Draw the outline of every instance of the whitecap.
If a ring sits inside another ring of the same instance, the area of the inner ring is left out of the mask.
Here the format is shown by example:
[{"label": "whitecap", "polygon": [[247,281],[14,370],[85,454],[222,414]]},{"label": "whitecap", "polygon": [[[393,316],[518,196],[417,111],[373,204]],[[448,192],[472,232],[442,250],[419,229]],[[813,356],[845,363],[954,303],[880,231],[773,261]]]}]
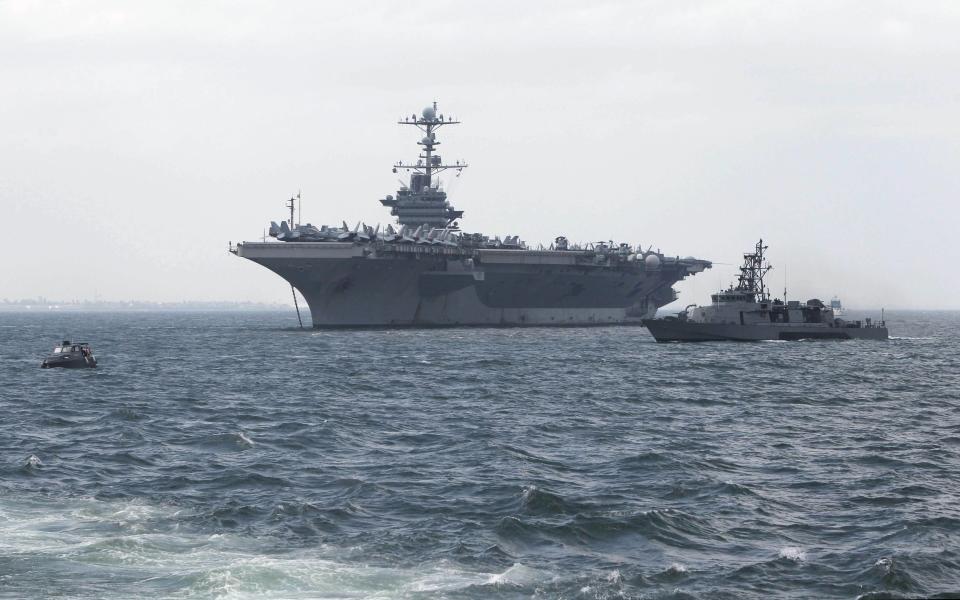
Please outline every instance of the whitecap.
[{"label": "whitecap", "polygon": [[247,448],[253,447],[255,445],[254,441],[243,432],[239,432],[237,435],[237,445]]},{"label": "whitecap", "polygon": [[515,563],[502,573],[490,576],[487,582],[494,585],[504,585],[527,586],[543,580],[545,578],[544,574],[537,570],[523,565],[520,563]]},{"label": "whitecap", "polygon": [[538,491],[537,486],[533,485],[528,486],[523,486],[521,494],[521,500],[525,503],[529,501],[530,497]]},{"label": "whitecap", "polygon": [[676,562],[671,564],[667,570],[667,572],[678,574],[682,574],[687,573],[688,569],[685,565]]},{"label": "whitecap", "polygon": [[403,586],[406,591],[415,592],[442,592],[462,590],[469,587],[482,585],[486,583],[486,574],[468,572],[451,566],[444,560],[434,568],[416,576]]},{"label": "whitecap", "polygon": [[785,547],[780,550],[778,554],[779,558],[791,560],[798,562],[802,562],[806,561],[807,556],[805,551],[798,547],[789,546],[791,547]]},{"label": "whitecap", "polygon": [[873,566],[879,567],[884,570],[885,573],[889,573],[892,569],[893,565],[893,559],[888,557],[882,557],[875,562]]}]

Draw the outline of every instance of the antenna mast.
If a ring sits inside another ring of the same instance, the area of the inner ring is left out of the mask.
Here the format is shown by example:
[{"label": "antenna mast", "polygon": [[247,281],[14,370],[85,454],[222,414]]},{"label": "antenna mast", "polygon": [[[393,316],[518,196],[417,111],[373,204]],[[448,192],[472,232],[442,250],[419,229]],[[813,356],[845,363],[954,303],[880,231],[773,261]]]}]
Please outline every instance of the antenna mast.
[{"label": "antenna mast", "polygon": [[290,219],[289,224],[291,229],[295,228],[294,227],[295,208],[297,197],[291,197],[288,202],[288,206],[290,211]]},{"label": "antenna mast", "polygon": [[396,199],[390,196],[381,200],[382,205],[391,207],[391,214],[398,217],[398,224],[414,226],[419,225],[448,228],[452,226],[456,229],[455,220],[463,216],[463,211],[456,210],[446,201],[446,194],[440,187],[436,176],[441,172],[450,169],[455,170],[458,176],[469,164],[459,160],[452,164],[445,164],[440,155],[436,154],[439,143],[435,132],[442,126],[459,124],[460,122],[451,117],[438,113],[437,102],[424,108],[419,116],[415,114],[397,121],[401,125],[412,125],[418,128],[424,135],[416,144],[421,147],[416,164],[399,161],[394,164],[392,169],[394,173],[402,170],[410,172],[410,187],[402,186]]},{"label": "antenna mast", "polygon": [[[431,184],[433,173],[438,173],[448,169],[455,169],[459,173],[469,165],[463,161],[458,161],[453,165],[442,164],[441,156],[435,156],[434,153],[440,142],[436,140],[436,130],[442,126],[460,124],[460,121],[455,120],[451,117],[446,118],[437,112],[437,102],[433,102],[431,106],[424,109],[420,118],[415,115],[397,123],[403,125],[414,125],[426,134],[417,144],[423,148],[418,157],[419,159],[416,165],[405,163],[398,161],[393,168],[394,172],[402,169],[426,175],[426,185]],[[413,190],[417,192],[421,190]]]},{"label": "antenna mast", "polygon": [[770,271],[773,267],[765,260],[764,251],[769,247],[764,245],[762,239],[755,246],[754,252],[743,254],[744,260],[743,264],[740,268],[740,273],[738,280],[737,290],[743,292],[758,295],[761,299],[765,299],[767,294],[764,279],[766,273]]}]

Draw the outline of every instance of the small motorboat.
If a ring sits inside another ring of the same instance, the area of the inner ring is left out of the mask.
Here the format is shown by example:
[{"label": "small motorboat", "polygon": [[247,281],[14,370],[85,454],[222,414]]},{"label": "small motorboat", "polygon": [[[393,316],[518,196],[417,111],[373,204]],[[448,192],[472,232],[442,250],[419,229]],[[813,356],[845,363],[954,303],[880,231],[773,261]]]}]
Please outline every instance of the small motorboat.
[{"label": "small motorboat", "polygon": [[61,344],[57,345],[42,363],[41,368],[96,368],[97,362],[88,343],[82,342],[72,343],[68,340],[64,340]]}]

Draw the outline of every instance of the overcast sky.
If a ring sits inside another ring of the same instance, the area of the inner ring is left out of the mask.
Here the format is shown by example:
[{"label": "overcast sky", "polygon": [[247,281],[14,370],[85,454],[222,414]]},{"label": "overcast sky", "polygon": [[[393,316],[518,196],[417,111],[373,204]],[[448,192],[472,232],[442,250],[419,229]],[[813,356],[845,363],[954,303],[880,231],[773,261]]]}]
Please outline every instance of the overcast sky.
[{"label": "overcast sky", "polygon": [[284,218],[286,197],[303,190],[303,220],[321,224],[390,222],[378,199],[398,188],[391,163],[416,156],[414,132],[394,122],[433,101],[465,124],[440,130],[442,155],[472,164],[448,189],[467,231],[519,235],[532,244],[564,235],[575,241],[614,239],[725,263],[680,285],[682,303],[703,302],[711,290],[730,281],[741,254],[761,236],[769,242],[775,290],[786,276],[792,298],[841,296],[848,306],[960,308],[960,244],[960,2],[801,1],[445,2],[90,1],[76,2],[0,0],[0,297],[288,301],[288,284],[264,268],[226,253],[228,241],[259,239],[269,221]]}]

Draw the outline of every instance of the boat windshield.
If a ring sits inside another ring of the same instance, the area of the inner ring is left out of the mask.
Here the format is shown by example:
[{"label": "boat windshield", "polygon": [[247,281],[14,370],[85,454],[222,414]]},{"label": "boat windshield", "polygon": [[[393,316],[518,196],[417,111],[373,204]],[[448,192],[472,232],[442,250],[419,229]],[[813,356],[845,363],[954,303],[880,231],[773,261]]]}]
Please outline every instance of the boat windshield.
[{"label": "boat windshield", "polygon": [[62,349],[62,348],[58,346],[59,347],[55,347],[53,351],[54,354],[59,353],[61,353]]}]

